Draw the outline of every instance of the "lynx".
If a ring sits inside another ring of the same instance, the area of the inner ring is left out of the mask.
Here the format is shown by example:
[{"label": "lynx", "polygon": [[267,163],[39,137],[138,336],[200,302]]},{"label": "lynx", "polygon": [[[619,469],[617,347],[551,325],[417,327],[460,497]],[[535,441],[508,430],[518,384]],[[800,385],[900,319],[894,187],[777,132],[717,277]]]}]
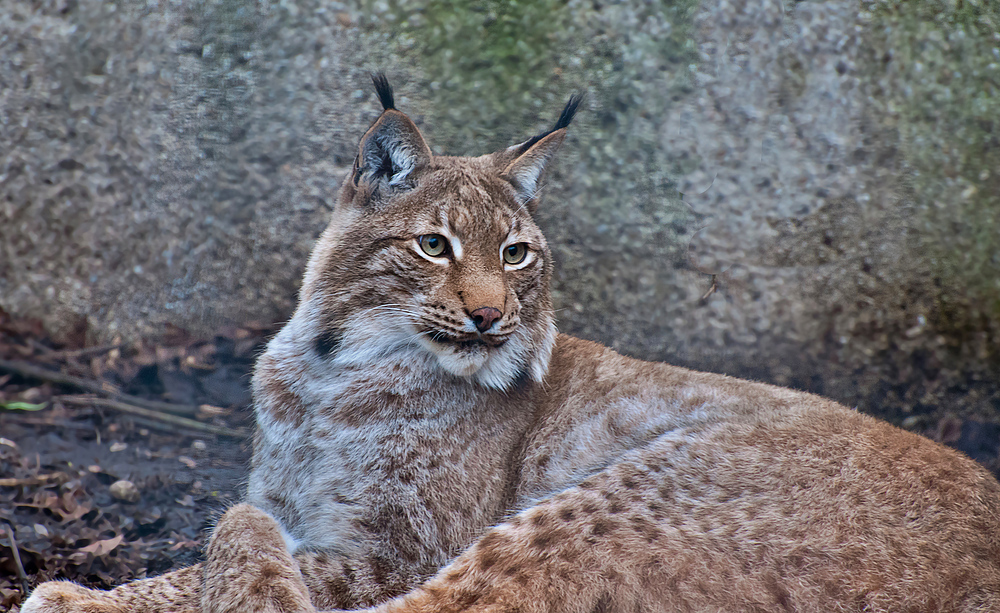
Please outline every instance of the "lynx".
[{"label": "lynx", "polygon": [[23,613],[88,612],[293,612],[368,607],[381,612],[802,611],[1000,611],[1000,485],[987,471],[957,452],[812,394],[624,357],[600,345],[557,334],[549,292],[553,257],[535,221],[540,176],[562,142],[580,101],[572,97],[552,130],[498,152],[474,158],[434,156],[414,123],[398,110],[384,76],[374,78],[384,111],[361,140],[353,171],[342,187],[332,219],[309,260],[297,310],[257,362],[253,386],[258,425],[246,503],[231,508],[219,521],[202,564],[100,593],[64,582],[43,583],[24,605]]}]

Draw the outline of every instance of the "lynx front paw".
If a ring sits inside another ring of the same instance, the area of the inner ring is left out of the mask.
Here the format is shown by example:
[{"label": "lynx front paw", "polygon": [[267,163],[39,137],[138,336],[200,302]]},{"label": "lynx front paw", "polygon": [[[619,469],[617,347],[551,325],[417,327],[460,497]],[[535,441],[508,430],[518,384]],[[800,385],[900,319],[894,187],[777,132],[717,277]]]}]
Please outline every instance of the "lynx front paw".
[{"label": "lynx front paw", "polygon": [[314,610],[297,564],[290,554],[278,523],[268,514],[248,504],[241,504],[232,508],[220,519],[206,552],[205,581],[201,609],[206,613],[239,613],[252,611],[258,613],[310,613]]},{"label": "lynx front paw", "polygon": [[62,581],[50,581],[42,584],[35,589],[27,600],[22,604],[21,613],[122,613],[122,609],[109,601],[109,597],[107,592],[88,589],[70,582]]},{"label": "lynx front paw", "polygon": [[219,520],[209,546],[209,550],[247,545],[272,549],[283,549],[286,544],[280,526],[276,520],[265,512],[249,504],[241,503],[230,508]]}]

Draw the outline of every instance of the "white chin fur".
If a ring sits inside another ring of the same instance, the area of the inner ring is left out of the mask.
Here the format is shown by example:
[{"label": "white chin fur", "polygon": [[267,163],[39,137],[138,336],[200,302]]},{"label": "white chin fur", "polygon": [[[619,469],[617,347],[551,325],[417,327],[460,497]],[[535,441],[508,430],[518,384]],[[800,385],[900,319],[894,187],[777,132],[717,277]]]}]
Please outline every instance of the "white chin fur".
[{"label": "white chin fur", "polygon": [[508,389],[526,369],[533,380],[540,382],[544,379],[556,334],[554,325],[550,323],[547,327],[543,336],[539,352],[533,356],[530,349],[533,345],[528,331],[522,328],[503,346],[496,348],[479,347],[473,348],[457,349],[449,345],[436,343],[426,338],[421,338],[421,345],[436,357],[439,364],[445,371],[457,376],[471,379],[484,387],[501,391]]},{"label": "white chin fur", "polygon": [[457,376],[464,377],[472,376],[484,366],[490,357],[486,347],[471,348],[458,351],[451,347],[435,343],[431,341],[426,341],[425,346],[434,354],[442,368],[446,371]]},{"label": "white chin fur", "polygon": [[[533,381],[541,383],[545,377],[557,333],[553,320],[549,315],[534,339],[531,331],[521,326],[501,347],[473,346],[458,347],[434,341],[425,334],[417,334],[405,317],[398,317],[396,321],[384,317],[376,327],[369,318],[355,318],[348,320],[344,326],[343,345],[334,359],[339,366],[358,365],[377,362],[392,353],[406,347],[413,347],[415,341],[424,351],[433,356],[443,371],[458,377],[467,378],[486,388],[502,391],[509,389],[522,374],[528,375]],[[283,337],[287,334],[311,338],[314,334],[295,334],[290,324],[278,335]]]}]

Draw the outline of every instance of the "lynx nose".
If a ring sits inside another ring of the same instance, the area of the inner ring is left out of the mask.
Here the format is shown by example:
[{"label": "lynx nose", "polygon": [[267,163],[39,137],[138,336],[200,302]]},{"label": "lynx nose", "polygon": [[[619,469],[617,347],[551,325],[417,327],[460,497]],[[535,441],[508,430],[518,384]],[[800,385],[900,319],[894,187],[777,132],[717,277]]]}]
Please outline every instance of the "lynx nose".
[{"label": "lynx nose", "polygon": [[501,311],[492,307],[482,307],[473,311],[469,314],[479,332],[485,332],[498,320],[502,317]]}]

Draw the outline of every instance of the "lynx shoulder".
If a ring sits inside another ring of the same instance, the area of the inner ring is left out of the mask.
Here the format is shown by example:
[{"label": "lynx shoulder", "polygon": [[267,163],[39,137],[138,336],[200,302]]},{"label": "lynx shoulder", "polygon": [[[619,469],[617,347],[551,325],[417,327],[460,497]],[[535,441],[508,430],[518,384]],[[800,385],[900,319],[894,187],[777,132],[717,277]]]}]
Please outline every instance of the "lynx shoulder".
[{"label": "lynx shoulder", "polygon": [[246,502],[223,516],[202,565],[99,593],[61,582],[43,584],[22,611],[302,611],[372,607],[382,611],[831,611],[1000,611],[1000,485],[986,470],[952,450],[811,394],[624,357],[600,345],[557,334],[550,296],[553,257],[534,219],[541,175],[563,140],[580,100],[571,99],[553,129],[503,150],[475,158],[434,156],[414,123],[397,109],[385,78],[375,78],[384,111],[362,138],[352,171],[340,191],[333,217],[310,258],[296,312],[258,361],[253,384],[258,425]]}]

